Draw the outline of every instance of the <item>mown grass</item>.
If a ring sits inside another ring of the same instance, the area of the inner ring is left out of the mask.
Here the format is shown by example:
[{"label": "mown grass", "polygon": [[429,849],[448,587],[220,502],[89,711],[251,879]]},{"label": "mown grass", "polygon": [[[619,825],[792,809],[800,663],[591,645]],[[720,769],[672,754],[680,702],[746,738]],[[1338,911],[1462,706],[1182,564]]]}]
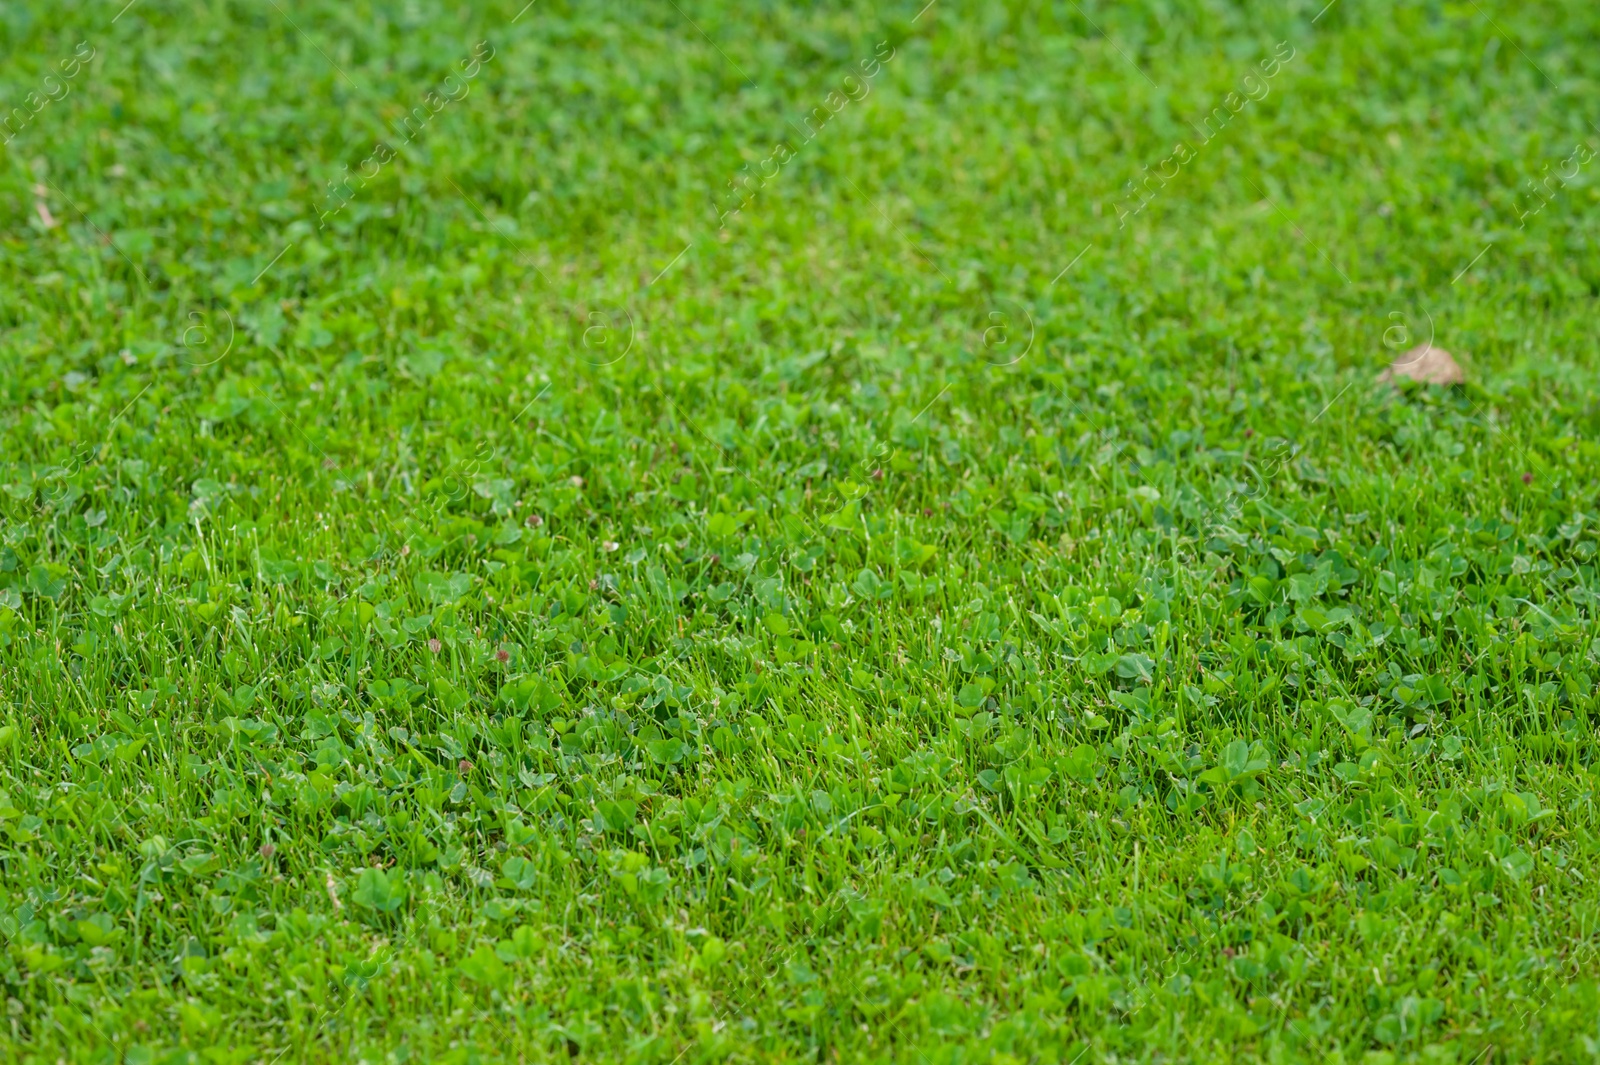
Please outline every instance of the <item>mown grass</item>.
[{"label": "mown grass", "polygon": [[[0,172],[0,898],[7,1061],[1110,1060],[1575,1061],[1600,1054],[1596,788],[1596,168],[1599,11],[1580,2],[1019,4],[952,0],[894,6],[167,2],[4,5],[0,106],[17,107]],[[1471,380],[1453,390],[1377,385],[1376,370],[1429,336],[1461,358]]]}]

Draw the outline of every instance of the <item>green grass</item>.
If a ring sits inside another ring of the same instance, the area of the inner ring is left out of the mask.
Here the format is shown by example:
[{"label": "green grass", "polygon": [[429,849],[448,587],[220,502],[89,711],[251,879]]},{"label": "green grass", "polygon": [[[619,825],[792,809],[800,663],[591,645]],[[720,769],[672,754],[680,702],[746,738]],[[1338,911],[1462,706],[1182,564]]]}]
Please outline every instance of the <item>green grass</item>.
[{"label": "green grass", "polygon": [[[1600,9],[1579,0],[1256,2],[785,4],[228,0],[1,3],[0,447],[0,1060],[48,1062],[755,1061],[1584,1061],[1600,1055],[1600,828],[1596,698],[1600,320]],[[1469,369],[1458,389],[1380,386],[1376,371],[1430,335]]]}]

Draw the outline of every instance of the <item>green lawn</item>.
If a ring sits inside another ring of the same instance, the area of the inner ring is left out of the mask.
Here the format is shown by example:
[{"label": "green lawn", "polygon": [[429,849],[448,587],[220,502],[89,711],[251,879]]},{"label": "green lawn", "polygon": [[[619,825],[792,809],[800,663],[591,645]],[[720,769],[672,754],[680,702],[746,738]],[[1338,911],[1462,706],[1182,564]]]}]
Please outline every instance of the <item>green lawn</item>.
[{"label": "green lawn", "polygon": [[[1600,583],[1600,9],[1590,0],[939,1],[838,6],[722,1],[8,0],[0,26],[0,1060],[35,1062],[672,1062],[1585,1061],[1600,1058]],[[1468,371],[1458,388],[1380,385],[1377,371],[1431,337]]]}]

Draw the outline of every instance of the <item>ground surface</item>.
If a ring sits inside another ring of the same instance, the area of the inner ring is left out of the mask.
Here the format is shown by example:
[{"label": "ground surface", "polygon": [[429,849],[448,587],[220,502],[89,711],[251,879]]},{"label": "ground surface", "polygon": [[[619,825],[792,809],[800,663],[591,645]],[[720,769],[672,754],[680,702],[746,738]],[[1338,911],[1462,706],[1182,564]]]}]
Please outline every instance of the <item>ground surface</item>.
[{"label": "ground surface", "polygon": [[[1127,3],[870,5],[405,3],[33,2],[0,4],[6,134],[0,177],[0,1042],[6,1059],[53,1061],[659,1061],[1587,1060],[1600,1052],[1596,586],[1600,11],[1590,2]],[[1376,371],[1429,336],[1458,356],[1470,380],[1452,391],[1375,384]]]}]

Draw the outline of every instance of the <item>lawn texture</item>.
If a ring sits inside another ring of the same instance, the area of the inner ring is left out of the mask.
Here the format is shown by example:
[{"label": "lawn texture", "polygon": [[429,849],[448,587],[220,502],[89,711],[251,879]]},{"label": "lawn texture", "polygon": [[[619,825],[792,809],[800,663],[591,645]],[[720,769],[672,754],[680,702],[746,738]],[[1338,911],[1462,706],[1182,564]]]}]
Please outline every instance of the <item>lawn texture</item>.
[{"label": "lawn texture", "polygon": [[[1596,584],[1600,246],[1600,6],[1579,0],[839,4],[230,0],[11,0],[0,15],[0,1060],[24,1062],[1365,1062],[1590,1061],[1600,1055]],[[1396,356],[1429,341],[1454,353],[1468,380],[1451,389],[1376,379]]]}]

